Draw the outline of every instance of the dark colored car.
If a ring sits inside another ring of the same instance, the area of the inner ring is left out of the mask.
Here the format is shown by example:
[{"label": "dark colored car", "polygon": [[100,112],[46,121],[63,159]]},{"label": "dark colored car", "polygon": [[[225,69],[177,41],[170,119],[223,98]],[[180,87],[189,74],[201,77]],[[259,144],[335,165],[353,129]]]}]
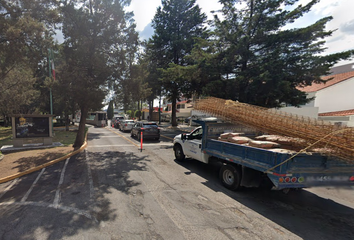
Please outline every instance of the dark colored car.
[{"label": "dark colored car", "polygon": [[140,142],[141,137],[141,133],[143,133],[143,139],[152,139],[159,140],[160,136],[160,129],[156,123],[157,122],[146,122],[138,121],[140,122],[136,122],[131,131],[131,137],[135,137],[136,136]]}]

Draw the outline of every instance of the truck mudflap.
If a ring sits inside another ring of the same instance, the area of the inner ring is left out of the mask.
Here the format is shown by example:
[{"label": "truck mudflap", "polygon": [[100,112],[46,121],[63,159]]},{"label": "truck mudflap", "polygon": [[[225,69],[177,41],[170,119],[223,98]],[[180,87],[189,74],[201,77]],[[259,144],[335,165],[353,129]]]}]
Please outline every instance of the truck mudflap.
[{"label": "truck mudflap", "polygon": [[279,190],[289,188],[307,188],[311,187],[330,186],[354,186],[354,172],[351,174],[339,175],[337,174],[325,174],[321,173],[317,174],[300,174],[302,175],[294,174],[279,174],[271,172],[267,174],[270,180],[271,180],[275,187],[274,189]]}]

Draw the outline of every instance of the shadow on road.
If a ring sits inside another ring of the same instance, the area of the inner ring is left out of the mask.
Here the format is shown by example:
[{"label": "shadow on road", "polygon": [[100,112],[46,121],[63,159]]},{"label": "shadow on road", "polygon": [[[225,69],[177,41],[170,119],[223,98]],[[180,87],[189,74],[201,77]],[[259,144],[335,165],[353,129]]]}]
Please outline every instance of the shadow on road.
[{"label": "shadow on road", "polygon": [[354,221],[352,217],[354,213],[354,209],[335,202],[329,199],[325,199],[305,190],[293,190],[286,194],[281,191],[274,191],[258,188],[246,188],[238,192],[234,192],[227,189],[222,186],[218,177],[219,169],[221,165],[216,163],[209,165],[190,159],[185,160],[187,161],[181,163],[176,161],[176,164],[183,166],[186,170],[186,176],[194,173],[206,179],[205,185],[216,192],[222,192],[232,198],[236,201],[249,208],[288,230],[303,239],[354,239]]},{"label": "shadow on road", "polygon": [[[58,207],[54,206],[58,184],[65,161],[59,163],[46,168],[26,200],[20,201],[39,175],[40,171],[25,176],[19,179],[15,186],[1,198],[0,207],[0,239],[38,239],[39,235],[43,239],[64,239],[78,234],[84,239],[101,239],[103,233],[97,232],[102,221],[113,221],[120,217],[117,204],[122,204],[119,200],[112,201],[112,196],[126,195],[130,194],[130,189],[141,184],[128,177],[132,171],[146,171],[147,159],[131,153],[115,151],[108,151],[104,152],[92,152],[88,153],[89,162],[94,190],[92,194],[89,188],[89,176],[85,151],[71,158],[66,168],[65,178],[60,188],[60,199]],[[2,190],[7,187],[2,185]]]}]

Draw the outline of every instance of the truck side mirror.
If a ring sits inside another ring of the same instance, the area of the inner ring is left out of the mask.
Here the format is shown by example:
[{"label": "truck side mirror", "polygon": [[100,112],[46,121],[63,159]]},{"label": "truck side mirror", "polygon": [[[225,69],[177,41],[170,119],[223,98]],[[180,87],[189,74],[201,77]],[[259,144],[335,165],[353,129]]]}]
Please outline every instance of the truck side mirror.
[{"label": "truck side mirror", "polygon": [[184,132],[181,136],[181,140],[186,140],[186,134]]}]

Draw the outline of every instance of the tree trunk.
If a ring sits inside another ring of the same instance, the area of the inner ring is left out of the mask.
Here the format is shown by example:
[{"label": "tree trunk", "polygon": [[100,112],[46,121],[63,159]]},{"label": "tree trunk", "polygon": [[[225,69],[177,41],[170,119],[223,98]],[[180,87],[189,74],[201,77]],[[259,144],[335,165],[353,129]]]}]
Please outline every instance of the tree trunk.
[{"label": "tree trunk", "polygon": [[176,97],[173,97],[172,102],[172,126],[176,126],[178,125],[177,123],[176,114],[177,106],[177,102]]},{"label": "tree trunk", "polygon": [[65,112],[65,127],[66,131],[69,131],[69,127],[70,121],[69,116],[67,112]]},{"label": "tree trunk", "polygon": [[88,113],[88,109],[86,107],[82,107],[81,110],[81,114],[79,126],[78,132],[76,136],[76,139],[74,145],[73,144],[74,149],[79,149],[83,144],[85,140],[85,131],[86,117]]},{"label": "tree trunk", "polygon": [[149,120],[151,121],[152,120],[153,110],[153,101],[150,101],[149,99]]}]

